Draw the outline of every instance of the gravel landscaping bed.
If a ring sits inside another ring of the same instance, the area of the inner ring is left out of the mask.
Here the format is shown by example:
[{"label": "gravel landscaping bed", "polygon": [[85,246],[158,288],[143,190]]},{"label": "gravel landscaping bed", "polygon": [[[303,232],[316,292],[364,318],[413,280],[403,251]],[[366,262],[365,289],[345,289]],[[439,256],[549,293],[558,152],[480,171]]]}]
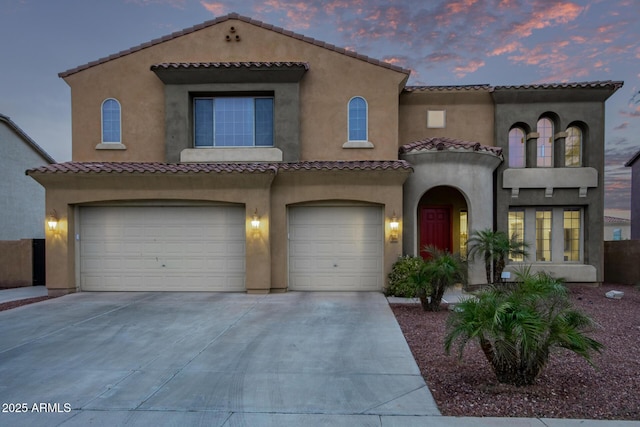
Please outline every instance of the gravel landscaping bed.
[{"label": "gravel landscaping bed", "polygon": [[37,297],[19,300],[6,302],[4,303],[0,303],[0,311],[8,310],[14,308],[34,303],[53,298],[56,297],[45,296]]},{"label": "gravel landscaping bed", "polygon": [[[579,356],[564,350],[559,350],[551,356],[550,361],[533,386],[525,387],[506,386],[498,383],[489,364],[476,343],[467,346],[462,361],[453,353],[447,357],[444,352],[445,323],[449,312],[424,312],[418,304],[390,304],[424,378],[432,393],[442,414],[452,416],[531,417],[597,419],[640,420],[640,290],[632,286],[604,285],[597,287],[570,286],[571,299],[575,305],[596,320],[601,327],[589,335],[605,345],[603,352],[594,356],[595,369]],[[607,299],[603,294],[612,289],[623,291],[625,296],[620,300]]]}]

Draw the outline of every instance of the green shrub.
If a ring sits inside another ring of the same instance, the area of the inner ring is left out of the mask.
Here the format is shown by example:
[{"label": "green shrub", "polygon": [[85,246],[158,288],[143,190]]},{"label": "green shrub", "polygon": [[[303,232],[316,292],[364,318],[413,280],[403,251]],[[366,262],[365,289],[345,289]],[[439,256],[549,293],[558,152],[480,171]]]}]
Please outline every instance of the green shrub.
[{"label": "green shrub", "polygon": [[416,289],[414,283],[410,280],[410,276],[419,270],[422,266],[422,259],[419,257],[409,255],[405,255],[398,258],[392,267],[392,271],[388,274],[388,285],[385,291],[385,295],[408,298],[412,298],[416,296]]},{"label": "green shrub", "polygon": [[587,335],[596,325],[589,316],[573,308],[567,290],[562,281],[542,272],[533,274],[526,270],[517,274],[517,283],[510,287],[491,286],[479,292],[475,298],[469,298],[460,302],[448,318],[445,349],[448,354],[455,346],[461,359],[466,344],[476,340],[493,369],[499,382],[519,386],[532,385],[549,360],[549,355],[554,349],[561,348],[572,351],[590,362],[592,352],[601,352],[603,345]]}]

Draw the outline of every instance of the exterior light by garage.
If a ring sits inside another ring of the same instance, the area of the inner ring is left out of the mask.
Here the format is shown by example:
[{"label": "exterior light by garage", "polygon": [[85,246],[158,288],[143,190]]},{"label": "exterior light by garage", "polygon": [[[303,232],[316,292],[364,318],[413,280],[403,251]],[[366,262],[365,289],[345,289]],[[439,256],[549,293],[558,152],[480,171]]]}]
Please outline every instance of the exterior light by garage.
[{"label": "exterior light by garage", "polygon": [[47,217],[47,223],[49,230],[53,232],[56,231],[58,224],[59,220],[57,216],[57,214],[55,210],[53,210]]},{"label": "exterior light by garage", "polygon": [[257,207],[252,218],[251,225],[252,225],[252,229],[255,231],[259,230],[260,225],[260,221],[258,216]]},{"label": "exterior light by garage", "polygon": [[396,214],[394,210],[394,212],[389,223],[390,231],[390,240],[393,242],[397,242],[398,240],[399,222]]}]

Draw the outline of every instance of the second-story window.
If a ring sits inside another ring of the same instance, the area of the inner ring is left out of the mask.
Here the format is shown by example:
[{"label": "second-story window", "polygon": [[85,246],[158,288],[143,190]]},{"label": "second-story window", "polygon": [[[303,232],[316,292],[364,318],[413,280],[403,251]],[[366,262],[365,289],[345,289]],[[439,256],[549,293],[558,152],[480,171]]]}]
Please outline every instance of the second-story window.
[{"label": "second-story window", "polygon": [[354,97],[349,101],[348,108],[348,141],[367,141],[368,137],[368,131],[367,127],[368,117],[368,109],[366,100],[361,97]]},{"label": "second-story window", "polygon": [[547,118],[541,118],[537,124],[537,131],[539,135],[537,142],[537,167],[553,167],[553,140],[554,130],[552,121]]},{"label": "second-story window", "polygon": [[524,131],[520,128],[512,128],[509,133],[509,168],[521,168],[525,167],[526,153],[526,144],[525,135]]},{"label": "second-story window", "polygon": [[253,146],[264,147],[273,146],[274,134],[273,114],[274,104],[272,97],[200,97],[194,99],[194,147],[249,147]]},{"label": "second-story window", "polygon": [[116,99],[110,98],[103,101],[101,109],[102,131],[102,143],[113,143],[117,144],[121,143],[121,111],[120,104]]},{"label": "second-story window", "polygon": [[582,148],[582,134],[581,129],[575,126],[572,126],[567,129],[567,135],[565,139],[565,167],[580,167],[582,162],[581,158]]}]

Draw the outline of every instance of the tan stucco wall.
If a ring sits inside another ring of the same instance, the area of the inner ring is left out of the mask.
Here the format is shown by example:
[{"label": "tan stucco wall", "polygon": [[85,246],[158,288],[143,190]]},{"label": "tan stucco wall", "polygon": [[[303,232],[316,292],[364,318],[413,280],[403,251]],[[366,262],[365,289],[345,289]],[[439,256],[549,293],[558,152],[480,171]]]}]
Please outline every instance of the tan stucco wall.
[{"label": "tan stucco wall", "polygon": [[[484,145],[494,146],[494,105],[488,90],[478,90],[450,89],[448,90],[422,90],[410,92],[403,92],[400,97],[399,145],[401,145],[427,138],[438,137],[445,137],[474,142],[478,142]],[[445,128],[427,128],[427,110],[445,110],[446,122]]]},{"label": "tan stucco wall", "polygon": [[402,216],[402,185],[408,175],[406,171],[393,173],[368,172],[356,174],[346,172],[286,173],[279,174],[274,181],[272,197],[272,222],[271,226],[272,246],[272,290],[279,291],[288,289],[288,241],[287,237],[288,227],[288,207],[319,202],[325,202],[336,205],[348,205],[352,203],[378,205],[384,207],[385,229],[383,280],[386,285],[386,278],[393,264],[402,253],[402,219],[397,242],[390,241],[390,232],[389,223],[394,212],[401,220]]},{"label": "tan stucco wall", "polygon": [[[243,204],[246,210],[246,287],[248,292],[285,291],[288,286],[288,270],[287,207],[293,204],[323,201],[356,202],[384,206],[385,213],[384,278],[388,273],[393,263],[402,252],[402,238],[395,242],[389,242],[389,221],[394,212],[402,219],[402,185],[411,171],[302,171],[280,174],[274,178],[274,173],[238,174],[164,175],[43,175],[32,175],[47,188],[46,211],[56,210],[60,219],[56,232],[47,231],[46,241],[47,257],[47,287],[52,295],[81,290],[78,276],[79,244],[76,239],[78,220],[75,216],[78,206],[99,204],[107,206],[128,203],[142,203],[160,205],[165,201],[187,205],[206,202]],[[251,227],[251,220],[256,209],[260,218],[260,231],[256,234]]]},{"label": "tan stucco wall", "polygon": [[[230,203],[243,204],[246,209],[246,265],[251,266],[246,273],[246,288],[252,292],[268,292],[270,287],[270,246],[268,241],[269,229],[269,187],[274,175],[266,174],[233,174],[225,176],[210,174],[203,176],[85,176],[81,178],[72,176],[34,176],[47,186],[46,206],[48,211],[55,209],[59,216],[59,223],[56,232],[47,231],[46,240],[47,260],[47,287],[51,293],[67,293],[79,290],[76,261],[79,257],[79,246],[74,236],[78,233],[75,215],[76,206],[100,203],[104,205],[116,205],[124,203],[152,201],[160,206],[163,200],[182,202],[186,205],[203,202]],[[259,235],[255,235],[251,226],[251,220],[256,209],[261,217]]]},{"label": "tan stucco wall", "polygon": [[[150,69],[150,65],[166,62],[214,62],[295,61],[308,62],[310,67],[300,83],[301,125],[301,160],[397,159],[398,127],[398,96],[405,74],[364,61],[241,21],[231,20],[170,40],[67,76],[65,80],[72,88],[72,117],[73,161],[165,161],[164,85]],[[374,149],[343,149],[341,145],[347,141],[347,102],[354,96],[363,96],[369,104],[369,140],[375,145]],[[116,98],[122,105],[122,142],[127,150],[95,150],[101,140],[101,104],[107,98]],[[233,25],[241,38],[241,42],[226,42],[225,37]]]},{"label": "tan stucco wall", "polygon": [[24,286],[31,286],[33,282],[33,244],[31,239],[22,239],[20,240],[0,241],[0,288],[4,288]]}]

